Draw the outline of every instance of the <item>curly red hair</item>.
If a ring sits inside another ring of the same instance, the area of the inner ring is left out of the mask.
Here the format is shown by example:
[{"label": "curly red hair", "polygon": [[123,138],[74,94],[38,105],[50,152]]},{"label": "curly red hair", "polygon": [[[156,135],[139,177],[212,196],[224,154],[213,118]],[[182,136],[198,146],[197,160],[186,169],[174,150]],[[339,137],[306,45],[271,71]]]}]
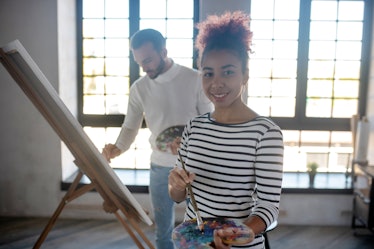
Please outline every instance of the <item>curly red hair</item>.
[{"label": "curly red hair", "polygon": [[251,52],[252,31],[250,29],[250,16],[241,11],[237,11],[233,12],[226,12],[220,16],[216,15],[209,15],[206,20],[196,25],[199,32],[196,39],[195,45],[199,52],[199,64],[200,66],[206,52],[213,50],[231,50],[237,53],[242,61],[244,71],[248,66],[248,52]]}]

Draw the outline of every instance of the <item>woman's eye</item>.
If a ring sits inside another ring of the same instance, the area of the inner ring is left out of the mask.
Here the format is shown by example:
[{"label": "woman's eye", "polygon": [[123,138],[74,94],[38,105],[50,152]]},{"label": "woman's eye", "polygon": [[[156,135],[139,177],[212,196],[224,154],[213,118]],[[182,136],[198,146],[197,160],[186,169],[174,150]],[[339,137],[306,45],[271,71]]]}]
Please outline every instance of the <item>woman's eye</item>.
[{"label": "woman's eye", "polygon": [[207,78],[212,76],[213,74],[210,72],[204,72],[203,75],[203,77]]},{"label": "woman's eye", "polygon": [[234,71],[230,70],[226,70],[228,71],[224,71],[224,75],[226,75],[226,76],[234,74]]}]

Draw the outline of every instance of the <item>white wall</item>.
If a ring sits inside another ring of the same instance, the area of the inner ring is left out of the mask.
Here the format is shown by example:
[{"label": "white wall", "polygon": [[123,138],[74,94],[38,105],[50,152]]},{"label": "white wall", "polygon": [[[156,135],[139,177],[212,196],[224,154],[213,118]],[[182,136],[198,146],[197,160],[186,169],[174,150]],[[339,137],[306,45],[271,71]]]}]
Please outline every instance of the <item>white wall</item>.
[{"label": "white wall", "polygon": [[[60,182],[62,178],[61,151],[64,150],[58,137],[43,118],[33,106],[2,66],[0,66],[0,114],[2,118],[0,134],[0,216],[41,216],[50,217],[60,201],[64,193],[60,189]],[[75,18],[75,0],[0,0],[0,46],[18,38],[25,47],[49,80],[58,91],[73,113],[76,113],[75,62]],[[289,224],[323,224],[348,225],[350,221],[350,214],[352,199],[350,195],[312,195],[284,194],[282,197],[280,223]],[[106,214],[101,209],[102,199],[95,193],[88,193],[66,206],[61,216],[78,218],[91,217],[113,218],[115,216]],[[205,0],[201,2],[202,18],[208,13],[215,13],[222,12],[218,7],[223,5],[227,9],[249,9],[247,0]],[[134,196],[146,209],[150,209],[148,195],[138,195]],[[183,212],[183,204],[178,206],[177,217],[181,219]],[[369,103],[373,102],[374,91],[370,90]],[[64,157],[67,164],[71,163],[72,158]],[[373,120],[374,110],[370,110],[370,116]]]},{"label": "white wall", "polygon": [[[57,205],[60,196],[59,185],[61,177],[61,164],[60,141],[54,132],[11,78],[4,68],[0,65],[0,80],[1,84],[0,101],[1,128],[0,133],[0,215],[41,216],[49,215]],[[57,33],[57,10],[56,1],[36,0],[31,1],[9,0],[1,0],[0,5],[0,44],[5,44],[16,39],[20,40],[55,88],[58,88]]]}]

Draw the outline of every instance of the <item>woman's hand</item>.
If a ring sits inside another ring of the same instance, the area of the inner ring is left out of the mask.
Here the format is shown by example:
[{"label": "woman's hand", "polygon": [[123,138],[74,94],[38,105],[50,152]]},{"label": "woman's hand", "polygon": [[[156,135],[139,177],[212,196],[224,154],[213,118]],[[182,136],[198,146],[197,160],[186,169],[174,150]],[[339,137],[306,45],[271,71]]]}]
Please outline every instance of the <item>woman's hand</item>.
[{"label": "woman's hand", "polygon": [[215,230],[214,231],[213,237],[214,239],[214,248],[217,249],[230,249],[231,247],[230,245],[226,244],[222,241],[222,232],[223,234],[222,230],[224,229],[217,229]]},{"label": "woman's hand", "polygon": [[183,201],[186,197],[187,192],[186,191],[187,184],[189,184],[193,181],[195,177],[195,173],[188,172],[181,168],[177,167],[175,167],[170,171],[168,179],[169,189],[169,194],[172,199],[177,202],[179,202]]},{"label": "woman's hand", "polygon": [[188,184],[192,183],[195,177],[195,174],[190,172],[188,172],[181,168],[177,167],[175,167],[170,171],[168,181],[169,179],[169,186],[170,184],[172,188],[178,191],[183,191],[186,189],[187,185]]},{"label": "woman's hand", "polygon": [[243,224],[243,227],[229,227],[222,229],[216,229],[214,232],[214,240],[215,248],[218,249],[226,249],[231,248],[231,245],[238,245],[247,244],[251,242],[254,238],[255,236],[253,230],[247,226]]}]

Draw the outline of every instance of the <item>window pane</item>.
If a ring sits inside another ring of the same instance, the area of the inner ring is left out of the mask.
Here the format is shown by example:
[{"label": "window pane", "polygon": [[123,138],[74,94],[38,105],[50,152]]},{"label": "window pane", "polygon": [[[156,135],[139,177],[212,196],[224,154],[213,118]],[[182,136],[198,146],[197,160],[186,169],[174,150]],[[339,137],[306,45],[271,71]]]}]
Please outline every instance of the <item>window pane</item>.
[{"label": "window pane", "polygon": [[118,0],[105,0],[105,16],[108,18],[128,18],[129,16],[129,8],[128,1]]},{"label": "window pane", "polygon": [[271,110],[270,114],[271,116],[284,117],[294,117],[295,115],[295,98],[288,98],[282,97],[284,98],[278,97],[273,97],[271,100]]},{"label": "window pane", "polygon": [[273,77],[276,78],[296,78],[297,66],[297,64],[296,60],[275,60],[273,63]]},{"label": "window pane", "polygon": [[106,39],[105,42],[105,55],[109,57],[126,57],[128,60],[129,54],[129,39]]},{"label": "window pane", "polygon": [[104,0],[83,0],[83,18],[100,18],[104,17]]},{"label": "window pane", "polygon": [[83,36],[86,38],[104,37],[104,20],[100,19],[94,19],[92,20],[86,19],[84,20],[83,21]]},{"label": "window pane", "polygon": [[307,96],[310,97],[331,97],[333,92],[333,81],[325,80],[309,80],[307,86]]},{"label": "window pane", "polygon": [[107,75],[111,75],[124,76],[129,75],[129,62],[128,58],[107,58],[106,61],[106,73]]},{"label": "window pane", "polygon": [[352,133],[348,131],[333,131],[331,134],[331,145],[335,147],[347,147],[348,149],[349,150],[343,152],[347,152],[351,153],[352,152],[351,148],[352,150],[351,144],[352,146]]},{"label": "window pane", "polygon": [[248,82],[248,96],[270,96],[271,90],[271,80],[269,79],[253,79]]},{"label": "window pane", "polygon": [[193,8],[193,4],[191,4],[191,1],[170,0],[169,0],[167,2],[167,14],[169,18],[187,18],[192,20],[194,11]]},{"label": "window pane", "polygon": [[312,21],[310,25],[310,39],[313,40],[328,40],[335,41],[336,37],[336,22],[327,21]]},{"label": "window pane", "polygon": [[[330,132],[328,131],[301,131],[301,145],[304,146],[326,146],[329,144],[330,138]],[[311,152],[313,151],[311,150],[310,150]]]},{"label": "window pane", "polygon": [[298,46],[297,41],[274,41],[274,50],[273,57],[279,59],[295,59],[297,58],[297,54]]},{"label": "window pane", "polygon": [[91,139],[91,140],[96,147],[101,151],[101,148],[102,150],[104,144],[106,144],[105,137],[105,128],[86,127],[83,128],[85,132]]},{"label": "window pane", "polygon": [[263,77],[271,77],[272,63],[272,61],[270,60],[252,60],[252,58],[249,64],[250,66],[249,70],[250,78],[250,82],[252,78]]},{"label": "window pane", "polygon": [[334,41],[312,41],[308,44],[310,44],[309,51],[309,58],[312,59],[328,60],[332,60],[335,58],[336,52],[336,42]]},{"label": "window pane", "polygon": [[168,54],[171,58],[178,57],[192,57],[193,49],[193,40],[191,39],[168,39],[167,42]]},{"label": "window pane", "polygon": [[274,15],[273,11],[274,7],[274,1],[272,0],[251,0],[251,15],[252,19],[273,19]]},{"label": "window pane", "polygon": [[290,97],[294,98],[296,95],[296,80],[289,79],[283,80],[277,80],[275,79],[271,82],[273,83],[272,86],[271,93],[272,91],[272,96],[279,96]]},{"label": "window pane", "polygon": [[83,61],[83,74],[86,75],[103,75],[104,73],[104,59],[97,59],[85,58]]},{"label": "window pane", "polygon": [[106,115],[107,114],[122,114],[126,113],[128,104],[128,99],[126,96],[120,95],[107,95],[105,98]]},{"label": "window pane", "polygon": [[299,0],[275,0],[275,8],[274,17],[277,19],[289,19],[287,20],[294,19],[298,19],[299,17]]},{"label": "window pane", "polygon": [[363,20],[364,10],[364,1],[339,1],[338,19],[342,20],[354,20],[361,21]]},{"label": "window pane", "polygon": [[363,23],[361,22],[340,22],[338,23],[337,38],[340,40],[359,40],[359,42],[362,38],[362,31]]},{"label": "window pane", "polygon": [[91,94],[89,95],[96,94],[104,94],[105,90],[104,85],[105,78],[101,76],[97,77],[84,77],[84,94]]},{"label": "window pane", "polygon": [[129,23],[127,19],[116,19],[110,20],[112,19],[107,19],[105,22],[105,36],[108,37],[128,37],[129,35]]},{"label": "window pane", "polygon": [[164,0],[140,0],[140,18],[165,18],[166,16],[166,1]]},{"label": "window pane", "polygon": [[337,18],[337,2],[335,1],[312,1],[311,10],[311,19],[314,20],[334,20],[334,22]]},{"label": "window pane", "polygon": [[349,80],[340,80],[342,81],[337,80],[334,84],[334,96],[339,97],[345,97],[354,98],[358,98],[359,92],[359,81]]},{"label": "window pane", "polygon": [[332,101],[331,99],[313,98],[307,98],[306,103],[306,116],[309,117],[327,117],[325,118],[331,117]]},{"label": "window pane", "polygon": [[129,93],[129,78],[127,77],[111,77],[107,76],[109,77],[105,77],[105,93],[110,94],[115,94],[128,95]]},{"label": "window pane", "polygon": [[193,20],[191,19],[185,20],[181,20],[177,19],[176,20],[172,20],[168,22],[167,23],[167,31],[166,36],[169,38],[188,38],[192,39],[193,37],[193,25],[194,27]]},{"label": "window pane", "polygon": [[104,48],[104,39],[84,39],[83,42],[83,56],[86,57],[92,56],[97,57],[102,57],[105,55]]},{"label": "window pane", "polygon": [[361,42],[344,42],[342,41],[337,44],[336,55],[336,59],[343,60],[360,60],[361,56],[361,46],[362,46]]},{"label": "window pane", "polygon": [[340,79],[359,79],[360,71],[360,62],[358,61],[337,61],[336,64],[336,73],[335,78]]},{"label": "window pane", "polygon": [[296,40],[298,37],[298,22],[296,21],[279,21],[274,23],[274,38],[277,39],[292,39]]},{"label": "window pane", "polygon": [[322,79],[330,79],[333,77],[334,73],[334,62],[332,61],[315,61],[311,60],[313,61],[309,61],[308,74],[308,78],[311,79],[321,78]]},{"label": "window pane", "polygon": [[333,102],[333,108],[332,117],[337,118],[348,118],[357,113],[358,102],[357,99],[335,99]]},{"label": "window pane", "polygon": [[273,22],[271,21],[256,20],[251,22],[251,29],[253,32],[254,37],[256,40],[265,39],[272,39],[273,37],[273,31],[274,27],[273,26]]},{"label": "window pane", "polygon": [[[251,60],[255,59],[264,58],[272,58],[273,53],[272,49],[268,49],[272,47],[272,41],[267,40],[263,40],[259,41],[258,39],[258,43],[252,45],[252,54],[250,54]],[[250,69],[252,66],[251,64]],[[252,64],[257,64],[255,63],[254,63]]]},{"label": "window pane", "polygon": [[84,102],[83,106],[83,110],[85,114],[105,114],[105,108],[104,101],[105,103],[104,96],[102,95],[96,95],[92,96],[86,95],[83,98],[83,102]]}]

